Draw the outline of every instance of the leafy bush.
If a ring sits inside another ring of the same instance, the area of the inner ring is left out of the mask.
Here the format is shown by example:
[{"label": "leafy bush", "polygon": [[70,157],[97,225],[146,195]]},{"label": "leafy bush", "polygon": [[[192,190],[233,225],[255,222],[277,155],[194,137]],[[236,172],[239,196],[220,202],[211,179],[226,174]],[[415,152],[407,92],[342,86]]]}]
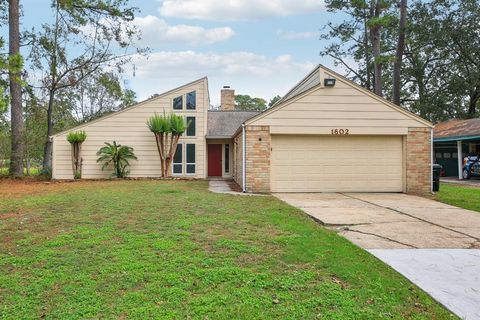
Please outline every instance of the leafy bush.
[{"label": "leafy bush", "polygon": [[67,137],[67,141],[72,144],[75,143],[81,143],[85,141],[87,137],[87,133],[86,135],[85,131],[75,131],[77,132],[72,132],[68,133]]},{"label": "leafy bush", "polygon": [[112,145],[111,143],[105,142],[105,146],[99,149],[97,153],[98,158],[97,163],[102,161],[102,170],[106,169],[109,165],[113,164],[114,170],[113,176],[118,178],[122,178],[126,177],[130,173],[126,168],[130,165],[129,160],[138,160],[134,153],[134,149],[128,146],[124,146],[113,141]]}]

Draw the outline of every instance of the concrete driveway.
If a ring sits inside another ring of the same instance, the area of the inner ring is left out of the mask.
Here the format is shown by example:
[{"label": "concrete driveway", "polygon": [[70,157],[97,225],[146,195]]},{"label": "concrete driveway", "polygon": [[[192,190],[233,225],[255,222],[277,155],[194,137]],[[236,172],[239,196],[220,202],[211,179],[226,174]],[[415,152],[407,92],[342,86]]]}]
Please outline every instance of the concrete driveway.
[{"label": "concrete driveway", "polygon": [[401,273],[463,319],[480,319],[480,213],[458,208],[428,199],[404,194],[364,193],[289,193],[287,194],[274,194],[278,198],[302,210],[326,227],[334,230],[352,242],[365,249]]}]

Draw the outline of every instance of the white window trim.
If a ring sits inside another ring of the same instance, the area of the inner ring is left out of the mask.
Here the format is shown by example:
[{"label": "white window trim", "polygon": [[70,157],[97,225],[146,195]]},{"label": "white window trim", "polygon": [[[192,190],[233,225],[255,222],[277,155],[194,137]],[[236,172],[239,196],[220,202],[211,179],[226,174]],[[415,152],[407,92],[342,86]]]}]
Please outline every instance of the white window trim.
[{"label": "white window trim", "polygon": [[[223,165],[222,171],[224,176],[231,176],[232,174],[231,157],[232,159],[232,147],[230,143],[224,143],[222,146],[222,152],[223,156],[222,167]],[[228,144],[229,148],[229,161],[228,166],[229,168],[228,173],[225,169],[226,161],[226,147]]]},{"label": "white window trim", "polygon": [[[184,162],[184,171],[186,176],[195,176],[197,173],[196,159],[197,155],[197,148],[195,143],[185,143],[184,150],[185,148],[184,158],[182,159]],[[195,151],[195,162],[193,163],[187,163],[187,145],[194,145]],[[187,165],[195,165],[195,172],[193,173],[187,173]],[[183,154],[182,155],[183,157]]]},{"label": "white window trim", "polygon": [[182,135],[182,137],[189,138],[196,138],[197,136],[197,127],[196,116],[192,115],[185,115],[184,117],[185,125],[187,122],[187,118],[194,118],[195,120],[195,135],[191,136],[187,135],[187,129]]},{"label": "white window trim", "polygon": [[[197,98],[197,94],[196,90],[193,90],[181,95],[178,95],[172,98],[170,103],[171,107],[171,109],[175,112],[196,112],[198,107]],[[193,92],[195,92],[195,109],[187,109],[187,94]],[[174,99],[179,98],[177,97],[182,97],[182,109],[175,109],[173,103]]]},{"label": "white window trim", "polygon": [[[172,159],[172,163],[171,170],[172,176],[183,176],[185,172],[185,168],[186,169],[184,165],[185,154],[184,150],[185,151],[184,143],[180,143],[180,141],[177,145],[177,146],[180,145],[182,150],[182,158],[181,163],[175,163]],[[177,164],[181,164],[182,168],[182,173],[175,173],[174,170],[174,165]]]}]

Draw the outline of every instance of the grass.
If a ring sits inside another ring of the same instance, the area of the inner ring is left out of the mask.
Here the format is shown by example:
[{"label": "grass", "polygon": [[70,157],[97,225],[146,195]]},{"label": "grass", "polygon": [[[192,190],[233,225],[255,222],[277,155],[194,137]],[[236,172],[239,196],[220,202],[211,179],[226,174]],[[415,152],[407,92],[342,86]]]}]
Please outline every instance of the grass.
[{"label": "grass", "polygon": [[[41,171],[41,168],[39,167],[31,167],[30,170],[30,175],[32,176],[39,175]],[[9,174],[9,168],[7,167],[0,167],[0,176],[8,176]],[[24,169],[24,173],[26,176],[27,172],[27,171],[25,167]]]},{"label": "grass", "polygon": [[0,186],[0,319],[62,318],[197,319],[449,319],[456,318],[404,278],[372,256],[331,231],[325,229],[296,209],[272,197],[235,196],[209,193],[206,181],[111,181],[25,184],[15,187],[16,182],[3,181],[8,185]]},{"label": "grass", "polygon": [[468,186],[464,186],[445,183],[441,183],[440,190],[436,195],[437,200],[451,205],[467,209],[480,212],[480,188],[476,187]]}]

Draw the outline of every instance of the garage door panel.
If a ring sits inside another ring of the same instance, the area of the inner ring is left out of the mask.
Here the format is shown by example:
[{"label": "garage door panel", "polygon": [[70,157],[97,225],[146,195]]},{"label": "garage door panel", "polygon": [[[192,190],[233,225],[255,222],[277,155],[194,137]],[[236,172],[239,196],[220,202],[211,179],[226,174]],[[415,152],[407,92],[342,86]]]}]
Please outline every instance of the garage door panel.
[{"label": "garage door panel", "polygon": [[403,148],[401,136],[350,136],[346,137],[316,136],[292,136],[272,135],[271,186],[272,192],[401,192],[403,188]]}]

